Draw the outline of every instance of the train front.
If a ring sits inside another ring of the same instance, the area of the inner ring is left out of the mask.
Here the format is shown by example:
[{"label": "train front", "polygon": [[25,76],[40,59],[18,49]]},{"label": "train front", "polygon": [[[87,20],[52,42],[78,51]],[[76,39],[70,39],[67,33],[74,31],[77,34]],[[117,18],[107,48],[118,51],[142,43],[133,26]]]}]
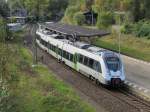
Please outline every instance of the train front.
[{"label": "train front", "polygon": [[114,87],[119,86],[120,86],[124,83],[125,79],[125,73],[123,64],[121,59],[119,55],[113,52],[108,52],[103,54],[105,55],[103,56],[105,68],[104,73],[105,82],[107,85],[116,86]]}]

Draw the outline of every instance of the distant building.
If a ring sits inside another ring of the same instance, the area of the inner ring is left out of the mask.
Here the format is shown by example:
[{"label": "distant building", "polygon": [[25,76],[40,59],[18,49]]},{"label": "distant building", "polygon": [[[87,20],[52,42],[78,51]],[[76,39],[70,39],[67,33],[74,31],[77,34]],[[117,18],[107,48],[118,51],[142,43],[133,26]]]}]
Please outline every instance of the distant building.
[{"label": "distant building", "polygon": [[87,11],[82,14],[84,15],[86,20],[85,23],[89,25],[94,24],[96,24],[97,20],[98,14],[91,10],[89,11]]},{"label": "distant building", "polygon": [[16,23],[25,24],[27,19],[27,17],[21,17],[17,16],[13,16],[11,17],[7,17],[10,21],[10,23]]},{"label": "distant building", "polygon": [[17,8],[19,9],[14,10],[11,15],[12,16],[25,17],[27,17],[27,11],[25,9],[21,9]]},{"label": "distant building", "polygon": [[9,30],[9,31],[16,32],[22,30],[22,25],[19,23],[10,23],[8,24],[7,25],[7,26]]},{"label": "distant building", "polygon": [[25,24],[27,17],[27,11],[25,9],[17,8],[19,9],[12,10],[9,15],[9,17],[7,17],[10,21],[10,23],[16,23]]}]

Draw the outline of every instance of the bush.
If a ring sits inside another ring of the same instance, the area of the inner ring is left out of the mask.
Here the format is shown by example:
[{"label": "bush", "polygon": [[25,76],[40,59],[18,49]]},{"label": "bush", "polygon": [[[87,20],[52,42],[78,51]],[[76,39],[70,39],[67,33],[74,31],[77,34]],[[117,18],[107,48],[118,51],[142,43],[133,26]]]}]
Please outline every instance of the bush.
[{"label": "bush", "polygon": [[85,17],[82,12],[78,12],[74,14],[73,19],[74,23],[78,25],[83,25],[85,22]]},{"label": "bush", "polygon": [[112,12],[102,12],[98,15],[97,26],[99,28],[108,28],[113,22],[113,16]]},{"label": "bush", "polygon": [[134,24],[134,28],[133,33],[138,37],[147,37],[149,40],[150,36],[150,21],[147,21],[144,20],[140,21],[138,23]]},{"label": "bush", "polygon": [[150,23],[144,23],[137,32],[136,36],[141,37],[150,37]]},{"label": "bush", "polygon": [[140,21],[134,24],[126,24],[122,27],[121,31],[123,32],[121,33],[128,34],[133,34],[138,37],[147,37],[149,40],[150,36],[150,21],[142,21],[144,20]]},{"label": "bush", "polygon": [[121,32],[125,34],[131,34],[133,31],[133,25],[131,24],[124,24],[121,29]]}]

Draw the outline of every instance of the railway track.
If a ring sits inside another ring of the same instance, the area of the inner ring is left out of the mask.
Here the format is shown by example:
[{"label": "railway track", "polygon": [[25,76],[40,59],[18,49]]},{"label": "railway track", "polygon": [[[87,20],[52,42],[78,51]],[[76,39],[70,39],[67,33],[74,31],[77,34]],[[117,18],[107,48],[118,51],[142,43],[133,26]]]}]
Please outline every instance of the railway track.
[{"label": "railway track", "polygon": [[135,108],[140,112],[150,112],[150,102],[148,102],[142,99],[135,95],[134,95],[131,93],[123,89],[118,89],[114,90],[110,89],[111,90],[106,90],[106,91],[115,97],[124,102],[127,103]]},{"label": "railway track", "polygon": [[[150,112],[150,102],[146,101],[135,95],[131,93],[125,89],[124,90],[124,86],[123,89],[119,88],[120,89],[112,88],[104,87],[103,85],[99,85],[95,84],[94,80],[91,84],[93,84],[93,85],[98,87],[99,89],[103,90],[116,98],[123,102],[124,102],[128,104],[137,110],[137,112]],[[86,80],[91,82],[91,79],[90,81],[87,77]],[[71,70],[74,72],[77,72],[73,70]],[[66,68],[68,68],[67,66]]]},{"label": "railway track", "polygon": [[[137,110],[137,112],[150,112],[150,102],[145,101],[137,96],[136,96],[129,92],[124,90],[125,89],[116,89],[106,88],[100,85],[96,85],[95,82],[93,82],[86,77],[82,76],[81,77],[85,79],[93,85],[104,91],[112,96],[125,103],[131,106]],[[92,97],[91,95],[87,94],[87,92],[81,90],[82,89],[78,86],[76,86],[76,89],[80,90],[79,89],[82,91],[82,92],[90,97]],[[65,65],[63,65],[64,67],[65,68],[69,70],[71,69],[71,68]],[[78,74],[76,71],[72,70],[70,70],[76,74]],[[92,98],[95,100],[97,100],[97,98],[95,97]],[[97,101],[98,103],[100,102],[98,101]],[[53,58],[52,56],[51,58]]]},{"label": "railway track", "polygon": [[[86,77],[71,69],[67,66],[56,62],[58,61],[40,49],[38,49],[38,55],[44,55],[45,59],[44,64],[46,64],[54,73],[58,75],[58,77],[62,79],[76,89],[76,90],[81,92],[92,99],[99,105],[100,105],[110,112],[150,112],[150,102],[147,102],[134,95],[129,92],[122,89],[109,89],[102,86],[100,86],[96,85],[94,81],[93,82]],[[33,50],[31,46],[31,45],[29,46],[30,50]],[[30,42],[32,38],[28,38]]]},{"label": "railway track", "polygon": [[[137,110],[137,112],[150,112],[150,102],[146,101],[135,95],[131,93],[125,89],[123,88],[124,89],[118,88],[120,89],[112,88],[104,87],[103,85],[99,85],[95,84],[94,80],[92,83],[87,77],[86,80],[91,82],[92,85],[96,86],[100,89],[103,90],[113,96],[121,101],[126,103],[128,104]],[[64,67],[66,68],[70,69],[68,67]],[[77,72],[73,70],[71,70],[74,72]],[[86,94],[86,92],[83,93]]]}]

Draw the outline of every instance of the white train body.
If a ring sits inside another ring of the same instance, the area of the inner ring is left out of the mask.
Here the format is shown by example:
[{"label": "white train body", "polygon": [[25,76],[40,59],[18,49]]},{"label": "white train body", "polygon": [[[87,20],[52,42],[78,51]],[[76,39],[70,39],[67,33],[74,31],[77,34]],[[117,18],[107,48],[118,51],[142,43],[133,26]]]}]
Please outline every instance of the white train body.
[{"label": "white train body", "polygon": [[123,83],[125,79],[124,68],[122,61],[119,56],[119,55],[113,52],[107,50],[92,46],[88,44],[80,42],[76,42],[72,43],[72,42],[66,39],[64,39],[56,34],[52,34],[42,29],[38,29],[36,33],[38,36],[38,38],[36,40],[37,44],[44,50],[59,60],[64,62],[67,65],[90,78],[94,79],[99,82],[105,85],[119,85]]}]

